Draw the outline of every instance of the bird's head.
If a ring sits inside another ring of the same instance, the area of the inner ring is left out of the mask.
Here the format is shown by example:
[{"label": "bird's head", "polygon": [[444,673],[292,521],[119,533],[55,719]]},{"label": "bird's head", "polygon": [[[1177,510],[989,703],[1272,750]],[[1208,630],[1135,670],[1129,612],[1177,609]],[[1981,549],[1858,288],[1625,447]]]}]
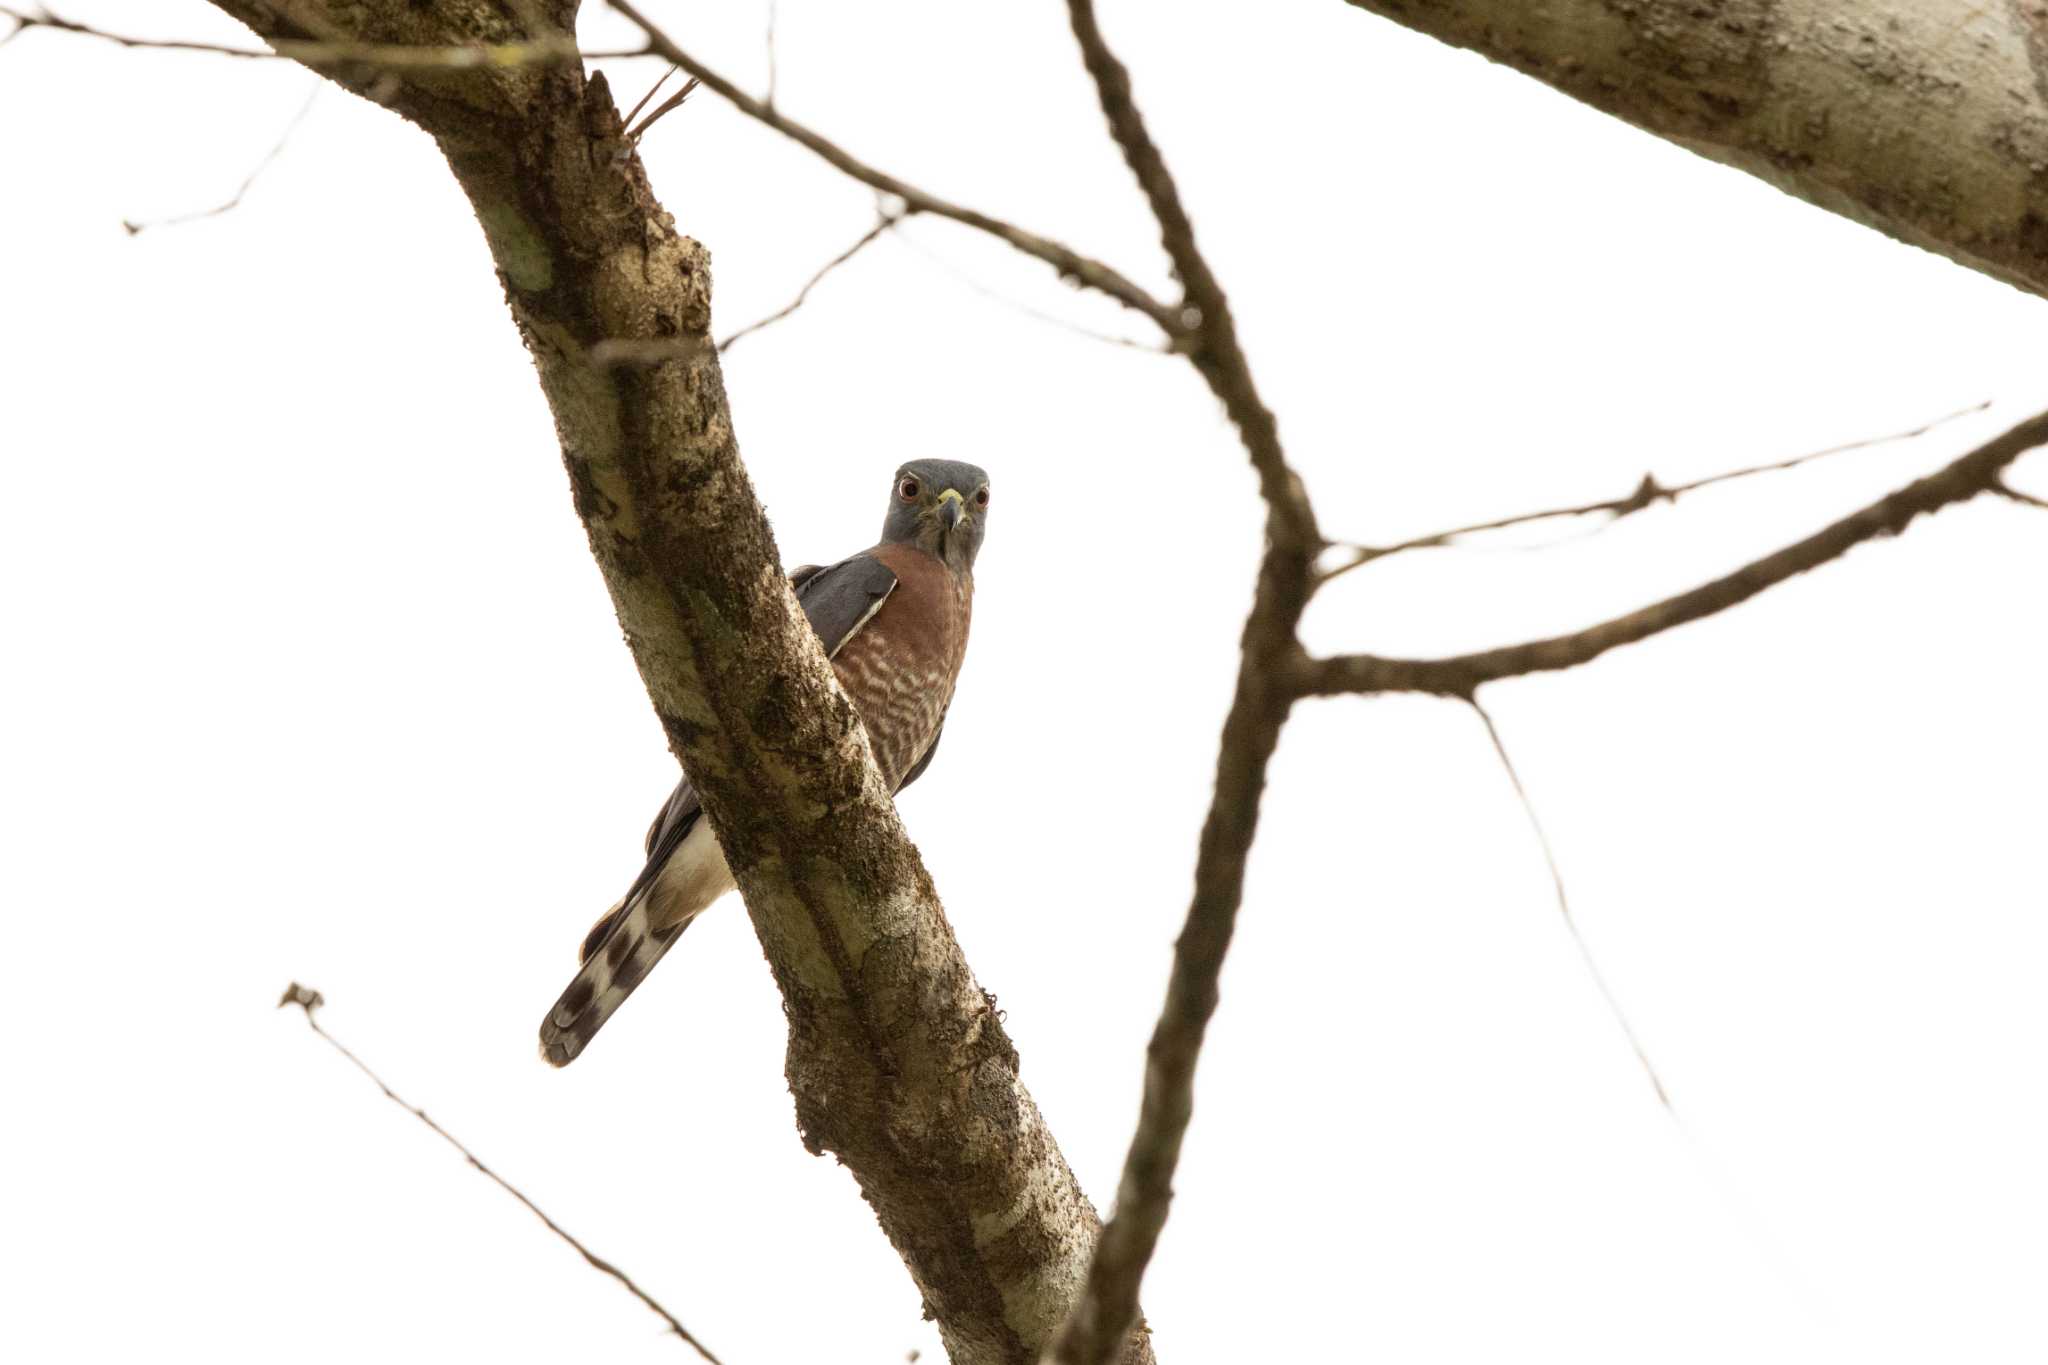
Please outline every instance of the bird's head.
[{"label": "bird's head", "polygon": [[915,545],[962,573],[970,571],[985,532],[990,500],[989,481],[986,472],[973,464],[929,458],[905,463],[895,474],[882,538],[884,542]]}]

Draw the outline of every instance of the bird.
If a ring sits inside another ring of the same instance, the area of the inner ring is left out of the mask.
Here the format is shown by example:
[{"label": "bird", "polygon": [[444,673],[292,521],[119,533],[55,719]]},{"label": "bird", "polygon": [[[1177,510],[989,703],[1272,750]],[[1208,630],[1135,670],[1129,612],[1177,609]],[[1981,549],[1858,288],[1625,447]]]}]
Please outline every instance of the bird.
[{"label": "bird", "polygon": [[[972,610],[973,566],[985,536],[991,498],[987,473],[975,464],[923,458],[900,465],[892,480],[881,537],[875,545],[830,565],[803,565],[788,575],[795,595],[865,728],[876,764],[893,793],[922,777],[934,757],[965,655]],[[581,946],[578,971],[541,1023],[540,1052],[547,1063],[559,1068],[574,1060],[695,918],[736,884],[686,771],[647,831],[644,866],[624,895],[591,927]]]}]

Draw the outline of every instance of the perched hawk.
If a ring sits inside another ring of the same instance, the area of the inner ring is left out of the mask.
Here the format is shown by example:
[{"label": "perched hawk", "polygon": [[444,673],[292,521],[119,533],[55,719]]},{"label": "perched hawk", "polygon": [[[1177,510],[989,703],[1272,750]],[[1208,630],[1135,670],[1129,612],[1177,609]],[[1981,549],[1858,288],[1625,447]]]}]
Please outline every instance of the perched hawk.
[{"label": "perched hawk", "polygon": [[[860,713],[878,766],[893,791],[910,785],[931,763],[964,656],[971,617],[972,565],[985,533],[990,495],[987,474],[975,465],[927,459],[906,464],[895,474],[881,540],[870,549],[826,567],[804,566],[790,576],[799,602],[832,661],[836,676]],[[542,1057],[556,1067],[574,1060],[696,916],[736,884],[686,773],[656,818],[646,838],[647,863],[622,899],[595,924],[581,947],[581,967],[539,1029]]]}]

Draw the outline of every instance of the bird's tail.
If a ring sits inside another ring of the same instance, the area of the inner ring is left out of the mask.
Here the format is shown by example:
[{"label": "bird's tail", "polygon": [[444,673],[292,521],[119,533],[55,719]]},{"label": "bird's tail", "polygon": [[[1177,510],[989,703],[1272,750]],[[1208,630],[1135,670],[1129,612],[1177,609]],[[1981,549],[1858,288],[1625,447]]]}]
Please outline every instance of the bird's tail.
[{"label": "bird's tail", "polygon": [[649,894],[638,890],[600,919],[583,942],[581,967],[543,1021],[540,1030],[540,1055],[551,1065],[560,1067],[572,1062],[666,952],[689,922],[685,920],[655,929],[651,927]]}]

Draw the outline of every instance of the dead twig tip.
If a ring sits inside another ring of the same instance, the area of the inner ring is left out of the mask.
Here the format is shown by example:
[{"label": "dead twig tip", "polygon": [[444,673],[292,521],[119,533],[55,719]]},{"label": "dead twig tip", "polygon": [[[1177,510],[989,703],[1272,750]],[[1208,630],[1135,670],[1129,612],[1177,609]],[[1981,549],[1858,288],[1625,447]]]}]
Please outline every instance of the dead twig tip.
[{"label": "dead twig tip", "polygon": [[297,1005],[303,1008],[310,1018],[313,1011],[325,1003],[323,995],[317,990],[293,981],[285,989],[277,1004],[277,1008],[283,1008],[290,1005]]}]

